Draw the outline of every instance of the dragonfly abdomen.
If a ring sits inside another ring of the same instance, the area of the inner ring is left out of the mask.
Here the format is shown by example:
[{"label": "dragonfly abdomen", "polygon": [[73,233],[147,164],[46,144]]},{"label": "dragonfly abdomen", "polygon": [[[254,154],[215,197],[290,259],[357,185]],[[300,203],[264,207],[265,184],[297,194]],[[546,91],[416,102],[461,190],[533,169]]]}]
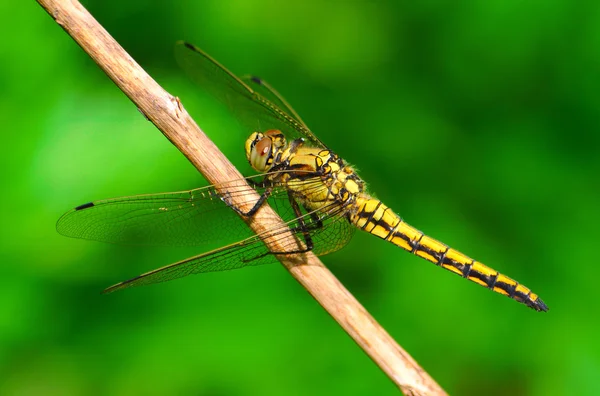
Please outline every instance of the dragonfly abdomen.
[{"label": "dragonfly abdomen", "polygon": [[350,220],[354,225],[363,230],[390,242],[422,258],[489,289],[522,303],[538,311],[548,311],[547,307],[541,299],[529,289],[512,279],[424,234],[405,222],[388,207],[380,201],[365,195],[357,197],[355,211],[349,216]]}]

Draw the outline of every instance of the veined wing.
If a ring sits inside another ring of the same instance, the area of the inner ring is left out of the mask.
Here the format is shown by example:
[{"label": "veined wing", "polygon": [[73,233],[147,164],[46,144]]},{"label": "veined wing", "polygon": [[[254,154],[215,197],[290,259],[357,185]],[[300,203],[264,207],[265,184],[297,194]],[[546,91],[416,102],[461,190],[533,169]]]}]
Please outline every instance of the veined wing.
[{"label": "veined wing", "polygon": [[175,56],[180,66],[184,69],[191,79],[201,86],[226,105],[236,116],[238,120],[246,129],[247,136],[253,132],[274,129],[282,131],[288,140],[303,138],[307,140],[311,146],[326,148],[324,144],[310,131],[296,113],[278,93],[269,86],[255,82],[248,84],[248,78],[244,81],[236,76],[200,49],[186,42],[177,42],[175,49]]},{"label": "veined wing", "polygon": [[[64,214],[58,221],[56,227],[58,232],[65,236],[119,244],[134,245],[192,246],[218,240],[229,234],[236,238],[243,238],[252,234],[234,212],[227,207],[213,186],[186,191],[139,195],[100,200],[81,205]],[[230,182],[233,194],[242,194],[249,188],[244,182]]]},{"label": "veined wing", "polygon": [[[214,186],[208,186],[187,191],[130,196],[96,201],[81,205],[64,214],[57,222],[57,231],[66,236],[112,243],[132,245],[195,246],[221,241],[234,241],[254,235],[236,213],[224,203]],[[280,185],[271,185],[272,191],[268,202],[286,222],[296,217],[290,203],[287,189]],[[230,192],[230,197],[247,195],[249,188],[262,194],[267,186],[249,187],[246,181],[261,180],[265,175],[257,175],[245,180],[237,180],[224,183]],[[322,188],[322,183],[317,179],[306,179],[305,189]]]},{"label": "veined wing", "polygon": [[[338,250],[348,243],[355,230],[345,218],[343,208],[333,204],[330,209],[324,212],[318,212],[307,213],[303,216],[289,221],[283,226],[273,228],[260,235],[255,235],[233,244],[166,266],[149,272],[107,288],[104,292],[108,293],[126,288],[168,281],[193,274],[236,269],[248,266],[255,266],[275,262],[277,254],[289,254],[305,250],[307,245],[307,234],[314,245],[313,252],[318,255],[323,255]],[[272,253],[261,240],[266,237],[275,238],[283,236],[290,230],[294,236],[291,241],[285,244],[281,240],[279,244],[285,253]]]},{"label": "veined wing", "polygon": [[276,105],[298,121],[307,129],[306,123],[301,118],[298,114],[278,91],[277,91],[268,83],[259,77],[250,75],[246,75],[239,78],[256,92]]}]

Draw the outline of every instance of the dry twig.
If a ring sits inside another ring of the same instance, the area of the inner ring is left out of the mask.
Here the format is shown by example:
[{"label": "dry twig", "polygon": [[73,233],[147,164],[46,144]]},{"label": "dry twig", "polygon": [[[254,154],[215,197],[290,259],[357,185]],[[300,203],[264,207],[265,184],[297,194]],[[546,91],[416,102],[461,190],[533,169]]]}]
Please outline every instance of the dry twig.
[{"label": "dry twig", "polygon": [[[185,110],[177,98],[164,91],[119,45],[77,1],[73,0],[37,0],[54,19],[93,59],[146,116],[196,167],[210,182],[217,185],[225,181],[243,178],[242,176],[198,127]],[[435,382],[388,334],[312,253],[278,258],[294,278],[314,297],[403,392],[408,395],[442,395],[446,393]],[[244,219],[257,235],[276,225],[281,225],[282,221],[271,208],[265,205],[254,217]],[[286,240],[264,240],[272,251],[280,251],[294,237],[289,233]],[[231,202],[246,211],[253,197],[233,195],[236,199]]]}]

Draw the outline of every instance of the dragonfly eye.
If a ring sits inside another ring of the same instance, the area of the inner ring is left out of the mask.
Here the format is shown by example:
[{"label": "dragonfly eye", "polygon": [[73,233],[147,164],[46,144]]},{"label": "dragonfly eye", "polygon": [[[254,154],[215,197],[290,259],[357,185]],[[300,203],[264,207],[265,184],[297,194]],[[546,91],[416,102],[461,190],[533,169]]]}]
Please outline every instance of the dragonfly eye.
[{"label": "dragonfly eye", "polygon": [[269,137],[261,136],[259,138],[258,134],[251,145],[249,154],[248,159],[253,168],[260,172],[265,172],[271,167],[272,163],[272,141]]}]

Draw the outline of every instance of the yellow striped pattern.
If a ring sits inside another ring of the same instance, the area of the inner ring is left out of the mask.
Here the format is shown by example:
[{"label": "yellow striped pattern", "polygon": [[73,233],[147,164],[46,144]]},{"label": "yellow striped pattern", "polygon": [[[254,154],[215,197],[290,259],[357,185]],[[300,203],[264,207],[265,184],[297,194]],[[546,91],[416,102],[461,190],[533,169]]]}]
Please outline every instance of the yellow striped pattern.
[{"label": "yellow striped pattern", "polygon": [[390,242],[410,252],[450,271],[498,293],[502,294],[522,303],[538,311],[547,311],[548,309],[544,302],[528,288],[520,284],[514,280],[428,236],[406,223],[388,207],[378,200],[372,198],[365,194],[358,194],[353,210],[350,215],[350,220],[354,225],[363,230]]}]

